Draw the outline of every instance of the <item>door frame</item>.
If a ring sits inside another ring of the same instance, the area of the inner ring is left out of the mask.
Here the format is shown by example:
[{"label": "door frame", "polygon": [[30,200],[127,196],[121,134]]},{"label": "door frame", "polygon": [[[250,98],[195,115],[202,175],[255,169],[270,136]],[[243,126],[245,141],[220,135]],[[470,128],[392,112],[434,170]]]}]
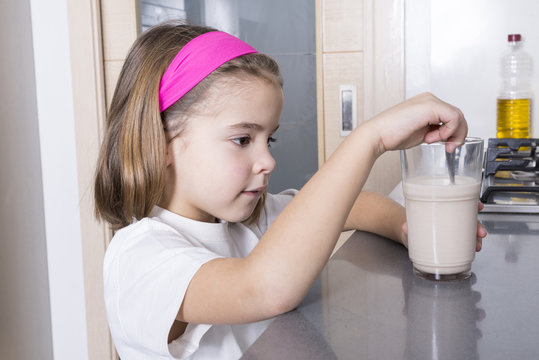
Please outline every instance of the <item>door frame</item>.
[{"label": "door frame", "polygon": [[71,62],[73,106],[75,129],[77,167],[84,276],[88,346],[88,359],[118,359],[109,332],[104,303],[103,280],[103,261],[106,248],[111,238],[111,232],[103,222],[97,221],[94,215],[93,186],[94,174],[106,116],[105,83],[103,60],[103,46],[101,26],[101,2],[97,0],[78,1],[74,0],[67,0],[69,39]]}]

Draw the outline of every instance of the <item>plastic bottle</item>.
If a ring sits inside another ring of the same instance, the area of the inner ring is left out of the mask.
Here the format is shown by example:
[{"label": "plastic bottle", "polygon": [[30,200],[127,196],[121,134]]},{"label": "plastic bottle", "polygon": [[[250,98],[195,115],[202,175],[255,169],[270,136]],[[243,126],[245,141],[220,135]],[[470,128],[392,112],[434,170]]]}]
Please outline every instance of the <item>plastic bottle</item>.
[{"label": "plastic bottle", "polygon": [[521,34],[510,34],[508,37],[509,52],[502,59],[502,75],[503,83],[501,92],[497,100],[497,138],[529,138],[531,133],[532,105],[532,92],[530,86],[530,82],[532,70],[532,58],[522,50]]}]

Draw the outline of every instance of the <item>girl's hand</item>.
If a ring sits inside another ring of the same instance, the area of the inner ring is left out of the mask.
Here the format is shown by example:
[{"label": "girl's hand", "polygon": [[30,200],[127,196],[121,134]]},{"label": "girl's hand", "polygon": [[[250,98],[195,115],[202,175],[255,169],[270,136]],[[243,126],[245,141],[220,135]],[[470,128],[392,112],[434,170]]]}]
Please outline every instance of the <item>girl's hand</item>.
[{"label": "girl's hand", "polygon": [[430,93],[425,93],[416,96],[383,112],[367,122],[379,136],[379,154],[389,150],[403,149],[418,145],[423,142],[432,143],[438,141],[452,141],[447,146],[447,152],[453,152],[460,142],[464,141],[468,129],[466,121],[461,111],[457,108],[442,101]]},{"label": "girl's hand", "polygon": [[[477,227],[476,238],[476,251],[478,252],[481,250],[482,246],[482,239],[486,237],[487,236],[487,232],[483,225],[478,221]],[[407,223],[404,223],[402,227],[402,231],[401,242],[402,242],[404,246],[408,247],[408,241],[407,237],[408,233],[407,228]],[[478,202],[478,211],[481,211],[484,207],[484,205],[480,202]]]}]

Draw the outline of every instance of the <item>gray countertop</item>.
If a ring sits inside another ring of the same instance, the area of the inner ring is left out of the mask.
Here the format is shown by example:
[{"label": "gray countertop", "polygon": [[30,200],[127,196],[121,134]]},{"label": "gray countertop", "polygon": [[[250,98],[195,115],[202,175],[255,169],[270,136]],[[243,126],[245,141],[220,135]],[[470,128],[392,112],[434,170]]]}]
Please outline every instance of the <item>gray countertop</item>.
[{"label": "gray countertop", "polygon": [[492,359],[539,359],[539,215],[525,214],[480,214],[480,218],[489,233],[472,266],[472,277],[466,280],[453,282],[435,282],[418,278],[412,274],[412,267],[405,248],[388,240],[370,233],[356,231],[332,257],[307,296],[297,309],[276,318],[262,335],[244,354],[244,359]]}]

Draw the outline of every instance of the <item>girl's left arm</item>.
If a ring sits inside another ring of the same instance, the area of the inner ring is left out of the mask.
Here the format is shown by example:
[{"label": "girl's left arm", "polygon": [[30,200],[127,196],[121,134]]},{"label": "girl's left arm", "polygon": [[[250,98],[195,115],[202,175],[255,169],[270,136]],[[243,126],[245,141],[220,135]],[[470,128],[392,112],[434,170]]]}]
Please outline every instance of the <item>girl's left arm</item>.
[{"label": "girl's left arm", "polygon": [[374,233],[403,244],[405,240],[405,235],[403,231],[403,225],[406,221],[405,209],[400,204],[385,196],[374,192],[366,191],[362,191],[356,199],[345,223],[344,227],[344,231],[357,229]]},{"label": "girl's left arm", "polygon": [[[365,191],[361,191],[354,204],[345,222],[343,231],[354,230],[359,230],[371,232],[382,236],[407,246],[407,233],[405,208],[390,198],[374,192]],[[483,225],[478,220],[476,239],[476,251],[480,251],[482,247],[482,239],[487,236],[487,232]],[[483,210],[483,204],[478,202],[478,211]]]}]

